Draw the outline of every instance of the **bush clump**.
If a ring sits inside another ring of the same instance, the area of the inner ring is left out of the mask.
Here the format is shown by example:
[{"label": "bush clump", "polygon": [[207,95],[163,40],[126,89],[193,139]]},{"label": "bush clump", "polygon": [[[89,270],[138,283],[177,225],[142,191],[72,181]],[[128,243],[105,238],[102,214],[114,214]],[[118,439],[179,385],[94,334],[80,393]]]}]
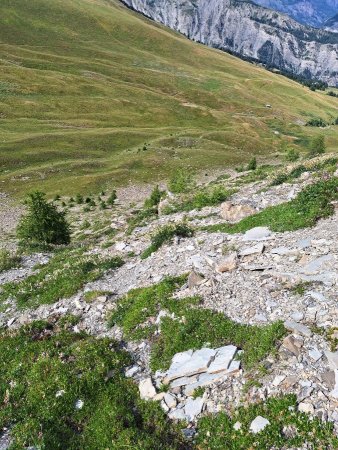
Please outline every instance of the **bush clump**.
[{"label": "bush clump", "polygon": [[171,192],[177,194],[181,193],[185,193],[192,189],[194,185],[193,177],[192,176],[191,172],[183,169],[181,169],[176,171],[174,175],[171,178],[168,185]]},{"label": "bush clump", "polygon": [[325,153],[326,149],[325,138],[323,135],[317,135],[312,141],[311,146],[309,151],[309,155],[310,157],[314,157]]},{"label": "bush clump", "polygon": [[221,186],[217,186],[210,190],[205,189],[199,191],[194,195],[189,197],[180,202],[176,202],[164,209],[164,214],[169,214],[180,211],[190,211],[196,209],[201,209],[208,206],[215,206],[229,199],[229,198],[234,192],[234,190],[228,190]]},{"label": "bush clump", "polygon": [[44,193],[37,191],[28,195],[25,203],[28,209],[27,213],[21,220],[17,228],[17,235],[20,240],[21,245],[30,247],[54,245],[66,245],[70,243],[70,227],[63,211],[58,211],[57,207],[52,203],[47,202]]},{"label": "bush clump", "polygon": [[252,171],[257,169],[257,161],[256,157],[253,157],[249,162],[247,168],[248,171]]},{"label": "bush clump", "polygon": [[285,159],[290,162],[294,162],[298,160],[299,160],[300,155],[299,152],[292,148],[287,151]]},{"label": "bush clump", "polygon": [[306,126],[315,127],[326,127],[327,125],[327,123],[321,118],[311,118],[306,124]]},{"label": "bush clump", "polygon": [[176,236],[183,237],[191,237],[194,233],[193,229],[184,223],[173,225],[167,225],[159,229],[157,233],[151,237],[151,245],[141,254],[141,258],[145,259],[158,250],[164,243],[169,242]]},{"label": "bush clump", "polygon": [[153,190],[149,198],[145,200],[144,205],[145,208],[153,208],[158,206],[161,200],[165,193],[165,192],[160,190],[158,184]]},{"label": "bush clump", "polygon": [[10,253],[8,250],[4,249],[0,249],[0,273],[3,271],[9,270],[15,267],[17,267],[20,261],[20,257],[16,255]]},{"label": "bush clump", "polygon": [[116,190],[113,190],[109,196],[106,203],[111,206],[114,206],[115,202],[117,199],[117,194]]}]

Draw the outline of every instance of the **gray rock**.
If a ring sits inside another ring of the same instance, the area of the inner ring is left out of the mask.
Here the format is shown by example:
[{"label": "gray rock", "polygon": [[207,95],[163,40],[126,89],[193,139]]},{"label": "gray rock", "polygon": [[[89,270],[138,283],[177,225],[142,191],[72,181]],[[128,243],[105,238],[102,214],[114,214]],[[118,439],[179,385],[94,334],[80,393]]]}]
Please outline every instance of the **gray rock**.
[{"label": "gray rock", "polygon": [[250,247],[248,247],[240,251],[239,254],[242,257],[249,256],[257,254],[262,254],[264,250],[265,247],[263,243],[259,243],[254,246]]},{"label": "gray rock", "polygon": [[293,333],[302,335],[307,337],[311,337],[312,335],[312,333],[310,329],[304,325],[300,324],[296,322],[290,321],[289,320],[284,322],[284,325],[286,329],[293,332]]},{"label": "gray rock", "polygon": [[188,279],[188,285],[189,289],[193,289],[191,288],[198,286],[202,283],[204,282],[204,278],[200,275],[194,271],[193,271],[189,274]]},{"label": "gray rock", "polygon": [[171,409],[175,408],[177,404],[177,400],[175,396],[169,393],[166,393],[164,397],[164,400],[169,409]]},{"label": "gray rock", "polygon": [[232,345],[227,345],[229,346],[225,346],[218,349],[214,359],[208,368],[208,373],[212,374],[225,371],[229,366],[235,355],[237,351],[236,347]]}]

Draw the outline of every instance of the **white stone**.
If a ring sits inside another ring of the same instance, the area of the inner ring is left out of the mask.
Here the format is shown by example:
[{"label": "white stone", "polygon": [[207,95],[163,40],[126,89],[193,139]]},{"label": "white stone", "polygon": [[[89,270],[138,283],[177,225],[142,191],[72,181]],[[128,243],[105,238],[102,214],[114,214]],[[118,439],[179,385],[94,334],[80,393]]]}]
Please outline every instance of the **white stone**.
[{"label": "white stone", "polygon": [[330,396],[336,400],[338,400],[338,369],[337,369],[333,372],[335,372],[335,385],[334,389],[330,392]]},{"label": "white stone", "polygon": [[265,429],[266,426],[270,425],[270,422],[265,418],[261,416],[257,416],[252,422],[250,426],[250,431],[255,434],[256,434]]},{"label": "white stone", "polygon": [[259,243],[254,246],[246,248],[240,251],[239,254],[241,257],[248,256],[256,254],[260,254],[263,253],[265,247],[263,243]]},{"label": "white stone", "polygon": [[338,369],[338,350],[337,352],[333,352],[327,351],[326,350],[325,355],[327,358],[331,369],[335,371],[336,370]]},{"label": "white stone", "polygon": [[304,325],[291,321],[287,320],[289,321],[285,321],[284,324],[285,328],[297,334],[299,334],[307,337],[311,337],[312,335],[312,333],[310,329]]},{"label": "white stone", "polygon": [[241,429],[242,425],[241,423],[237,421],[234,425],[233,428],[236,432],[237,431]]},{"label": "white stone", "polygon": [[318,348],[314,348],[309,351],[309,355],[313,360],[317,362],[323,355],[324,354],[317,349]]},{"label": "white stone", "polygon": [[271,231],[266,227],[256,227],[254,228],[249,230],[244,234],[243,239],[245,241],[258,241],[265,240],[271,235]]},{"label": "white stone", "polygon": [[311,403],[301,402],[298,406],[298,410],[305,413],[309,414],[313,414],[314,412],[314,407]]},{"label": "white stone", "polygon": [[200,373],[207,371],[208,368],[211,361],[214,357],[217,351],[207,348],[203,348],[203,349],[195,351],[191,356],[185,355],[185,358],[181,357],[182,363],[177,362],[177,360],[173,360],[173,363],[169,369],[165,378],[164,383],[167,384],[173,380],[177,378],[188,377]]},{"label": "white stone", "polygon": [[147,400],[152,399],[156,396],[156,391],[154,386],[150,377],[140,381],[139,386],[140,397],[143,399]]},{"label": "white stone", "polygon": [[127,378],[130,378],[134,376],[139,370],[140,369],[138,365],[137,367],[136,365],[132,367],[127,370],[126,370],[125,374]]},{"label": "white stone", "polygon": [[126,244],[123,242],[117,242],[116,241],[115,248],[118,251],[122,251],[126,248]]},{"label": "white stone", "polygon": [[195,399],[189,399],[186,404],[184,408],[185,413],[189,420],[194,420],[196,416],[198,416],[202,411],[204,403],[204,400],[200,397],[199,397]]},{"label": "white stone", "polygon": [[285,375],[277,375],[274,379],[272,383],[273,385],[273,386],[277,387],[278,386],[283,382],[286,377]]},{"label": "white stone", "polygon": [[164,397],[164,400],[169,409],[175,408],[177,404],[177,402],[176,398],[173,394],[167,393],[166,393]]},{"label": "white stone", "polygon": [[83,408],[84,404],[84,401],[80,399],[78,399],[75,403],[75,409],[79,410]]},{"label": "white stone", "polygon": [[228,369],[229,366],[235,355],[237,351],[236,347],[232,345],[227,345],[229,346],[225,346],[218,349],[214,360],[213,360],[208,368],[208,373],[214,373],[221,372],[227,369]]},{"label": "white stone", "polygon": [[183,409],[176,409],[172,411],[168,414],[168,416],[169,418],[173,420],[186,420],[187,418]]}]

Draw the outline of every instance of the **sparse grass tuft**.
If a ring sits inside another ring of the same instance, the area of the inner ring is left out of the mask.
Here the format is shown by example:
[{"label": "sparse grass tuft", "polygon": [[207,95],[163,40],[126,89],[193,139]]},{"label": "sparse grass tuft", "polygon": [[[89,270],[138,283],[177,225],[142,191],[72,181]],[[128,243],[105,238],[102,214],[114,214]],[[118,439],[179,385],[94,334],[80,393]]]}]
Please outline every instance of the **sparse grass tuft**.
[{"label": "sparse grass tuft", "polygon": [[153,235],[151,239],[151,245],[141,254],[141,258],[145,259],[158,250],[164,243],[169,242],[176,236],[183,237],[191,237],[194,233],[193,229],[184,223],[173,225],[167,225],[159,229],[156,234]]},{"label": "sparse grass tuft", "polygon": [[[263,449],[278,448],[303,448],[304,443],[308,448],[317,448],[333,449],[338,447],[338,438],[334,435],[332,423],[324,423],[318,418],[312,419],[307,415],[298,411],[297,406],[296,396],[292,395],[282,397],[270,398],[264,403],[253,404],[248,407],[241,407],[235,410],[231,417],[224,413],[206,416],[199,421],[196,443],[197,447],[202,450],[217,449],[223,449],[225,441],[227,450],[239,450],[255,448]],[[262,431],[254,435],[250,430],[250,424],[259,415],[269,420],[270,424]],[[240,430],[235,431],[233,427],[237,421],[241,424]]]},{"label": "sparse grass tuft", "polygon": [[213,232],[224,232],[232,234],[244,232],[252,228],[260,226],[267,226],[273,231],[281,232],[288,231],[292,231],[313,226],[319,219],[327,217],[333,214],[334,208],[331,202],[338,199],[338,178],[334,177],[327,181],[320,181],[305,188],[295,199],[285,203],[267,208],[259,213],[248,217],[235,224],[218,224],[205,227],[203,229]]},{"label": "sparse grass tuft", "polygon": [[230,190],[226,189],[222,186],[217,186],[212,189],[201,189],[195,194],[191,197],[187,197],[180,201],[177,201],[171,205],[167,207],[164,211],[165,214],[169,214],[181,211],[190,211],[195,209],[199,210],[205,207],[210,206],[215,206],[229,199],[231,195],[235,193],[235,190]]},{"label": "sparse grass tuft", "polygon": [[20,262],[21,258],[18,255],[12,254],[7,250],[5,249],[0,249],[0,273],[4,271],[9,270],[18,266]]},{"label": "sparse grass tuft", "polygon": [[64,250],[57,252],[53,258],[35,274],[31,275],[22,281],[16,282],[10,282],[3,285],[0,294],[0,304],[10,298],[15,299],[19,308],[32,307],[41,304],[48,304],[53,303],[62,298],[67,298],[75,294],[85,283],[98,279],[105,271],[119,267],[123,264],[122,258],[116,257],[108,259],[102,259],[97,255],[84,255],[84,249],[78,250]]}]

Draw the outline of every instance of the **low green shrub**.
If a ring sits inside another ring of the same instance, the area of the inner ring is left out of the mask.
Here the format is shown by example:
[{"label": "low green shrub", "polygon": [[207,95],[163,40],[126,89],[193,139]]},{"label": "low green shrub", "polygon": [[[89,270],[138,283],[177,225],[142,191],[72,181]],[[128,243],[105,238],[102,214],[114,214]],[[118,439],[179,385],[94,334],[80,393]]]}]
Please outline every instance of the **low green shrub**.
[{"label": "low green shrub", "polygon": [[182,169],[178,169],[170,179],[168,184],[169,190],[173,193],[177,194],[181,193],[185,193],[189,191],[194,187],[194,183],[192,174],[190,171]]},{"label": "low green shrub", "polygon": [[326,127],[327,125],[327,123],[321,118],[311,118],[306,124],[306,126],[315,127]]},{"label": "low green shrub", "polygon": [[294,162],[298,160],[300,156],[299,152],[292,148],[287,151],[285,159],[290,162]]},{"label": "low green shrub", "polygon": [[194,233],[193,229],[184,223],[173,225],[167,225],[159,229],[156,234],[151,237],[151,245],[141,254],[141,258],[145,259],[158,250],[164,243],[169,242],[176,236],[183,237],[191,237]]},{"label": "low green shrub", "polygon": [[0,249],[0,273],[3,271],[9,270],[18,266],[20,262],[21,258],[18,255],[12,254],[7,250],[5,249]]},{"label": "low green shrub", "polygon": [[[174,278],[168,278],[156,285],[131,291],[119,301],[117,309],[109,319],[110,326],[117,325],[121,326],[127,339],[135,340],[148,339],[153,343],[151,354],[151,366],[153,370],[168,368],[172,358],[176,353],[191,349],[200,349],[207,343],[213,347],[232,344],[244,349],[242,362],[247,368],[251,368],[273,350],[280,339],[284,336],[285,332],[283,325],[279,322],[263,327],[239,324],[226,317],[223,313],[219,313],[208,309],[200,308],[201,299],[197,297],[178,299],[173,298],[174,291],[184,284],[186,277],[178,277]],[[175,320],[168,316],[161,319],[161,334],[156,334],[156,326],[148,320],[155,316],[163,309],[175,314]],[[185,320],[178,320],[181,316]]]},{"label": "low green shrub", "polygon": [[214,188],[201,190],[199,191],[191,197],[186,198],[180,201],[175,202],[164,210],[164,214],[170,214],[181,211],[190,211],[196,209],[200,210],[201,209],[208,206],[215,206],[229,199],[231,195],[236,191],[234,190],[228,190],[221,186],[215,186]]},{"label": "low green shrub", "polygon": [[256,157],[253,157],[249,162],[247,168],[248,171],[256,170],[257,168],[257,161]]},{"label": "low green shrub", "polygon": [[313,157],[324,154],[326,150],[325,138],[323,135],[319,135],[315,137],[314,137],[311,143],[311,145],[309,151],[309,156],[312,157]]},{"label": "low green shrub", "polygon": [[149,209],[149,208],[153,208],[159,205],[160,202],[162,197],[164,196],[165,192],[160,190],[158,184],[153,190],[149,198],[145,200],[144,204],[144,208]]}]

